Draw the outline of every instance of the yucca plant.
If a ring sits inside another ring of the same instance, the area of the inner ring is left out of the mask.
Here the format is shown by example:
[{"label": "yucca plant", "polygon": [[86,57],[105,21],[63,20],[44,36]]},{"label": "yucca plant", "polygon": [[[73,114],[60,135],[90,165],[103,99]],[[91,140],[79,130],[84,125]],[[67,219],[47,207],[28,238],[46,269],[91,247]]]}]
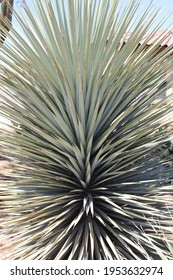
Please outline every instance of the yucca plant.
[{"label": "yucca plant", "polygon": [[[2,223],[1,236],[12,238],[3,248],[4,258],[13,259],[160,259],[160,250],[169,260],[173,256],[165,244],[170,237],[173,225],[170,215],[172,211],[172,195],[173,187],[169,182],[171,171],[168,167],[162,175],[161,170],[163,165],[153,151],[169,139],[168,132],[161,132],[161,127],[169,123],[166,115],[172,110],[170,97],[152,106],[150,105],[164,91],[161,86],[172,66],[171,46],[159,52],[159,47],[167,34],[158,38],[150,47],[146,47],[149,41],[161,27],[165,19],[156,22],[157,15],[151,5],[144,11],[139,1],[130,1],[119,10],[120,1],[75,0],[63,1],[33,1],[36,11],[30,10],[25,3],[25,15],[13,12],[21,27],[18,31],[12,28],[8,40],[1,50],[0,82],[3,93],[1,100],[1,113],[15,125],[12,132],[5,131],[1,135],[1,145],[4,155],[16,163],[11,177],[6,177],[1,185],[1,199],[3,203],[3,210],[6,215]],[[141,38],[149,31],[145,40],[140,45]],[[128,41],[124,37],[132,31]]]}]

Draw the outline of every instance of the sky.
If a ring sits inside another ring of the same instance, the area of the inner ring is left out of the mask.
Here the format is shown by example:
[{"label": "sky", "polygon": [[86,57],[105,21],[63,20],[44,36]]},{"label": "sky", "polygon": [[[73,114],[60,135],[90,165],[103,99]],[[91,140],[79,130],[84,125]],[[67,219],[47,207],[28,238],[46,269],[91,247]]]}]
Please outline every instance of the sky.
[{"label": "sky", "polygon": [[[156,10],[160,9],[160,13],[159,17],[163,17],[161,16],[166,15],[170,14],[170,16],[166,23],[164,25],[165,28],[172,26],[173,28],[173,0],[157,0],[153,1],[153,4]],[[147,1],[143,0],[145,1],[142,0],[141,2],[142,6],[146,7],[150,2],[150,0],[145,0]],[[128,2],[125,0],[123,0],[124,3],[124,1]],[[172,16],[171,14],[172,12]]]},{"label": "sky", "polygon": [[[165,15],[172,13],[172,14],[163,26],[163,29],[165,29],[171,26],[173,27],[173,0],[153,0],[153,5],[155,10],[157,10],[160,8],[161,8],[159,17],[161,18]],[[152,0],[141,0],[141,10],[143,10],[148,6],[151,1]],[[15,9],[19,7],[20,7],[20,10],[22,10],[22,6],[21,4],[22,0],[14,0],[14,7]],[[25,1],[32,10],[32,6],[35,1],[36,0],[25,0]],[[120,0],[120,5],[124,6],[127,2],[132,1],[130,0]],[[13,21],[14,26],[17,25],[16,21],[14,18]],[[52,0],[50,1],[54,2],[57,0]],[[63,0],[67,2],[69,0]],[[108,0],[103,0],[106,1]],[[43,1],[45,0],[41,0]],[[113,1],[115,0],[111,0]]]}]

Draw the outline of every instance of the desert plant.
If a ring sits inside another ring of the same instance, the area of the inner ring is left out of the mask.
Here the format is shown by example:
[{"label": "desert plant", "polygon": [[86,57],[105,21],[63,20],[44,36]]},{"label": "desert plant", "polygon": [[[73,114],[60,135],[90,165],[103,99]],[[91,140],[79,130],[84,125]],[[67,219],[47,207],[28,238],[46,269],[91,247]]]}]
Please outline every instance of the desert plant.
[{"label": "desert plant", "polygon": [[[151,102],[156,99],[162,90],[160,86],[165,78],[165,73],[171,70],[172,57],[170,56],[171,46],[158,53],[158,49],[166,34],[157,39],[150,48],[146,48],[147,43],[162,25],[164,19],[155,25],[156,14],[150,6],[139,14],[140,1],[131,1],[119,12],[119,1],[90,0],[48,1],[34,1],[36,10],[31,12],[25,3],[25,16],[15,13],[22,31],[10,30],[8,43],[4,44],[0,54],[1,62],[0,80],[3,92],[1,110],[2,115],[16,124],[14,132],[6,132],[0,136],[4,155],[16,162],[12,178],[4,181],[1,187],[1,195],[5,217],[2,224],[1,235],[10,234],[12,238],[8,245],[4,246],[5,258],[14,259],[159,259],[158,249],[168,258],[171,258],[171,253],[165,245],[166,238],[172,229],[172,221],[169,214],[172,210],[172,202],[171,195],[173,188],[165,178],[160,177],[160,167],[159,158],[151,156],[153,151],[168,139],[167,133],[160,133],[161,126],[167,125],[166,115],[171,109],[171,97],[152,106]],[[124,45],[124,38],[130,30],[134,31]],[[139,43],[148,30],[152,30],[142,44]],[[157,233],[161,230],[164,234],[164,238]]]}]

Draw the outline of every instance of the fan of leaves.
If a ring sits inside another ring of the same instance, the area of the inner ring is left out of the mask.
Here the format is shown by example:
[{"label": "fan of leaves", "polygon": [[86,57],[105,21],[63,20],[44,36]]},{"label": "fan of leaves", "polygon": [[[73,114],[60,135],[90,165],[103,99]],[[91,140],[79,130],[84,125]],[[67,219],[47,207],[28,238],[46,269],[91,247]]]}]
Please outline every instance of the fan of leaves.
[{"label": "fan of leaves", "polygon": [[[139,13],[140,1],[131,1],[119,11],[119,1],[76,0],[62,1],[36,0],[32,11],[24,4],[25,15],[13,12],[21,27],[18,31],[12,28],[8,42],[4,44],[0,54],[1,61],[0,80],[2,95],[1,114],[10,120],[14,126],[12,131],[4,131],[0,137],[4,155],[16,162],[12,177],[6,177],[1,186],[1,198],[6,216],[2,222],[1,235],[6,236],[7,232],[12,237],[10,242],[2,248],[5,253],[5,258],[14,259],[160,259],[160,250],[168,260],[172,254],[165,244],[171,235],[173,223],[170,214],[172,210],[172,194],[173,186],[169,184],[170,170],[166,170],[162,177],[160,159],[153,155],[152,151],[169,138],[165,133],[160,133],[162,125],[168,125],[167,113],[171,112],[171,97],[152,106],[151,103],[163,93],[162,84],[165,80],[166,73],[171,71],[171,47],[158,51],[161,44],[168,34],[164,33],[148,48],[149,41],[161,27],[165,19],[156,25],[155,21],[157,14],[153,12],[152,5]],[[140,45],[141,39],[148,30],[152,30]],[[125,37],[131,29],[133,31],[125,44]]]}]

